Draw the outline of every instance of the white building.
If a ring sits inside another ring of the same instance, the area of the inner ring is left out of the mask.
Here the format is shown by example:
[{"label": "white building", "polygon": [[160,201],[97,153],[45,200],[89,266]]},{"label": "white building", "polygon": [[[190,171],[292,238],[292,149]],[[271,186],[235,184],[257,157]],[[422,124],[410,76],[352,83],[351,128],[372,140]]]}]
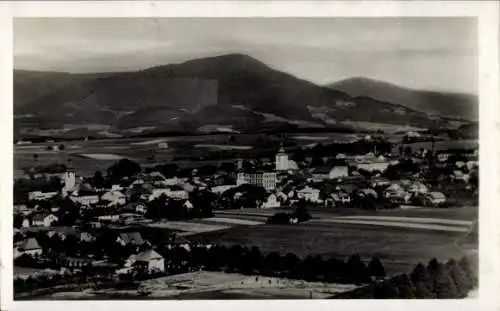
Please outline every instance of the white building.
[{"label": "white building", "polygon": [[32,221],[32,225],[34,226],[38,226],[49,227],[53,224],[52,223],[58,220],[58,219],[59,218],[52,214],[47,214],[41,213],[43,214],[37,214],[33,216]]},{"label": "white building", "polygon": [[344,165],[340,165],[342,166],[334,166],[330,172],[329,173],[329,179],[336,179],[349,176],[348,175],[348,167]]},{"label": "white building", "polygon": [[71,192],[75,190],[76,184],[76,177],[74,169],[70,168],[69,167],[63,175],[62,178],[64,185],[62,189],[63,196],[64,195],[65,195],[69,192]]},{"label": "white building", "polygon": [[79,196],[78,192],[74,193],[70,196],[70,199],[74,202],[80,203],[80,204],[89,206],[89,205],[98,203],[99,201],[99,195],[95,194]]},{"label": "white building", "polygon": [[180,200],[187,199],[188,199],[189,195],[189,194],[187,191],[183,190],[170,190],[167,194],[168,197],[171,198]]},{"label": "white building", "polygon": [[211,192],[217,194],[221,194],[230,189],[236,187],[236,185],[219,185],[221,186],[216,186],[211,188]]},{"label": "white building", "polygon": [[315,202],[320,202],[319,197],[320,190],[318,189],[312,188],[308,186],[304,187],[304,188],[297,191],[297,197],[300,199],[305,199],[306,201]]},{"label": "white building", "polygon": [[446,202],[446,198],[444,194],[440,192],[430,192],[426,194],[424,198],[425,202],[425,204],[432,205],[436,205],[441,204]]},{"label": "white building", "polygon": [[101,196],[101,200],[106,200],[111,202],[110,205],[122,205],[126,203],[126,197],[122,192],[118,191],[108,191]]},{"label": "white building", "polygon": [[250,184],[254,185],[261,186],[269,191],[276,189],[277,177],[277,172],[264,172],[246,173],[240,172],[237,176],[237,186],[244,184]]},{"label": "white building", "polygon": [[276,171],[285,171],[289,169],[289,164],[288,155],[285,151],[282,145],[281,146],[277,154],[276,153],[275,164]]},{"label": "white building", "polygon": [[137,255],[133,254],[126,260],[125,267],[130,267],[134,266],[142,268],[150,272],[165,272],[165,265],[164,258],[154,250],[148,250]]},{"label": "white building", "polygon": [[280,202],[277,200],[277,196],[274,194],[270,194],[267,198],[265,202],[262,204],[262,208],[273,208],[280,207]]},{"label": "white building", "polygon": [[59,193],[55,192],[47,192],[35,191],[31,191],[33,192],[29,192],[28,197],[30,201],[35,200],[46,200],[51,198],[57,195]]}]

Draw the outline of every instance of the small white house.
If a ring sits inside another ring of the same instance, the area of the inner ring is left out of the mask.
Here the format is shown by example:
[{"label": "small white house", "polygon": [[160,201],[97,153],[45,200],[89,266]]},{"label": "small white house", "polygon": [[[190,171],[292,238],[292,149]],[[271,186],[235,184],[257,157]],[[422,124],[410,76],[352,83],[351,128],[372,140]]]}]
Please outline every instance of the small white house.
[{"label": "small white house", "polygon": [[188,200],[187,199],[183,205],[185,207],[189,210],[191,210],[193,208],[193,204]]},{"label": "small white house", "polygon": [[49,227],[53,224],[52,223],[58,220],[58,217],[52,214],[48,214],[43,213],[39,214],[35,214],[32,219],[32,225],[35,226]]},{"label": "small white house", "polygon": [[276,195],[274,194],[270,194],[267,198],[262,205],[262,208],[271,208],[280,207],[280,203],[278,200]]},{"label": "small white house", "polygon": [[136,255],[134,254],[132,255],[126,260],[125,267],[130,267],[135,266],[139,268],[145,269],[149,272],[165,272],[165,261],[163,257],[154,250],[147,250]]},{"label": "small white house", "polygon": [[105,193],[101,196],[101,200],[105,200],[111,202],[110,205],[122,205],[126,203],[126,197],[122,192],[115,190],[113,191],[109,191]]},{"label": "small white house", "polygon": [[446,198],[444,194],[440,192],[430,192],[426,194],[424,198],[426,204],[431,205],[436,205],[441,204],[446,202]]},{"label": "small white house", "polygon": [[49,192],[35,191],[31,191],[33,192],[29,192],[28,197],[30,201],[35,200],[46,200],[51,198],[57,195],[59,193],[55,192]]},{"label": "small white house", "polygon": [[304,187],[304,188],[297,191],[297,197],[300,199],[304,199],[311,202],[320,202],[319,197],[320,190],[318,189],[312,188],[308,186]]},{"label": "small white house", "polygon": [[349,176],[348,175],[348,167],[344,165],[340,166],[337,166],[333,167],[329,173],[329,179],[336,179]]}]

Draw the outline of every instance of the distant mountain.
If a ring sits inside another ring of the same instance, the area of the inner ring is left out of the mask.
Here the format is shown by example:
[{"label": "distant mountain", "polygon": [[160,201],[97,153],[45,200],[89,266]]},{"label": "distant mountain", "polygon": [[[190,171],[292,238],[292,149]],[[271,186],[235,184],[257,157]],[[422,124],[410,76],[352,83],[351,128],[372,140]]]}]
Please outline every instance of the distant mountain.
[{"label": "distant mountain", "polygon": [[373,98],[378,100],[401,105],[414,110],[441,117],[466,120],[471,121],[477,121],[478,117],[478,97],[473,95],[462,93],[452,93],[431,91],[415,90],[372,79],[358,77],[347,79],[328,85],[328,87],[345,93],[351,96],[364,96]]},{"label": "distant mountain", "polygon": [[53,73],[14,72],[15,94],[14,102],[15,129],[18,134],[28,129],[61,129],[69,125],[73,128],[83,126],[123,132],[130,131],[137,133],[142,128],[149,130],[161,128],[171,131],[192,132],[204,127],[231,129],[242,131],[255,131],[263,128],[289,126],[301,128],[340,128],[343,121],[364,121],[428,127],[439,126],[443,121],[400,105],[364,97],[352,97],[342,92],[317,85],[271,68],[255,59],[240,53],[193,60],[182,63],[155,67],[135,72],[78,75]]}]

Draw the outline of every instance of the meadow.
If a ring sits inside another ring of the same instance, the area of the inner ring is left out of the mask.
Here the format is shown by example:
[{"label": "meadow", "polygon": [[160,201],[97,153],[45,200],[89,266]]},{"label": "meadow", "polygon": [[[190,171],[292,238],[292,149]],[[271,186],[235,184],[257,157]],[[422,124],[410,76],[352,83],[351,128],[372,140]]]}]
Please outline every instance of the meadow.
[{"label": "meadow", "polygon": [[374,256],[379,256],[389,275],[409,272],[414,266],[420,262],[426,263],[435,256],[438,260],[445,261],[452,257],[459,258],[469,251],[456,245],[466,237],[466,233],[383,226],[378,226],[338,223],[333,223],[322,221],[312,221],[296,225],[281,225],[237,226],[230,229],[210,232],[189,236],[189,240],[202,240],[230,246],[234,245],[257,246],[265,254],[275,251],[284,254],[291,252],[303,257],[310,255],[320,255],[324,258],[332,258],[347,259],[350,255],[359,254],[362,259],[368,261]]}]

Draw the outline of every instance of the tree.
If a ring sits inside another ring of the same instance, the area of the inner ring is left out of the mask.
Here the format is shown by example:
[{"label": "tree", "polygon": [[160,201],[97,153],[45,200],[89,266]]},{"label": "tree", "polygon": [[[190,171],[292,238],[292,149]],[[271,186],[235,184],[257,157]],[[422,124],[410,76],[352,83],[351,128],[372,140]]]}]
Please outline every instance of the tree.
[{"label": "tree", "polygon": [[128,159],[121,159],[110,167],[108,170],[108,175],[114,180],[120,180],[124,177],[130,177],[137,174],[141,172],[141,169],[140,165]]},{"label": "tree", "polygon": [[377,282],[374,287],[374,291],[373,294],[375,299],[394,299],[399,297],[398,287],[386,281],[383,282]]},{"label": "tree", "polygon": [[91,185],[97,188],[104,188],[105,184],[105,180],[101,172],[100,171],[96,171],[94,174],[93,178],[91,180]]},{"label": "tree", "polygon": [[385,276],[385,270],[380,260],[376,255],[374,258],[373,256],[370,262],[369,261],[368,269],[371,276],[379,277],[380,278]]},{"label": "tree", "polygon": [[361,258],[357,255],[352,255],[347,262],[347,279],[357,284],[360,283],[366,283],[370,281],[371,279],[368,270],[365,265],[361,260]]},{"label": "tree", "polygon": [[455,259],[451,258],[446,264],[446,268],[447,268],[450,274],[450,275],[454,282],[458,292],[459,297],[466,297],[469,292],[472,288],[471,287],[471,283],[467,278],[466,273],[462,270],[458,264]]},{"label": "tree", "polygon": [[429,261],[427,268],[428,273],[432,276],[430,277],[435,277],[438,273],[442,266],[437,260],[438,259],[434,258]]},{"label": "tree", "polygon": [[296,216],[299,222],[304,222],[309,220],[312,218],[305,207],[306,206],[300,206],[295,210],[294,214],[295,218]]},{"label": "tree", "polygon": [[263,259],[263,257],[258,247],[254,246],[253,246],[250,251],[249,255],[248,256],[255,270],[260,270],[262,265]]},{"label": "tree", "polygon": [[439,268],[436,276],[434,284],[434,291],[436,295],[436,298],[441,299],[452,299],[459,298],[459,293],[453,280],[450,275],[448,269],[444,268]]},{"label": "tree", "polygon": [[13,220],[13,224],[14,228],[16,228],[18,229],[22,227],[22,224],[24,219],[22,215],[20,214],[15,214]]},{"label": "tree", "polygon": [[471,289],[477,286],[478,281],[477,274],[472,268],[472,264],[469,259],[468,257],[464,256],[459,262],[458,264],[461,269],[464,273],[466,277],[469,282],[469,285],[470,289]]},{"label": "tree", "polygon": [[295,276],[299,267],[299,265],[301,261],[299,257],[296,254],[292,253],[287,253],[284,258],[283,261],[283,266],[284,270],[288,272],[289,275],[294,276]]},{"label": "tree", "polygon": [[276,252],[272,252],[265,257],[263,263],[263,268],[265,275],[272,276],[274,276],[278,270],[281,270],[282,266],[282,258],[280,254]]},{"label": "tree", "polygon": [[59,150],[62,151],[65,149],[64,143],[63,145],[62,143],[59,147]]},{"label": "tree", "polygon": [[400,298],[407,299],[416,298],[415,291],[410,279],[407,274],[402,274],[395,278],[395,281],[398,287],[398,297]]}]

